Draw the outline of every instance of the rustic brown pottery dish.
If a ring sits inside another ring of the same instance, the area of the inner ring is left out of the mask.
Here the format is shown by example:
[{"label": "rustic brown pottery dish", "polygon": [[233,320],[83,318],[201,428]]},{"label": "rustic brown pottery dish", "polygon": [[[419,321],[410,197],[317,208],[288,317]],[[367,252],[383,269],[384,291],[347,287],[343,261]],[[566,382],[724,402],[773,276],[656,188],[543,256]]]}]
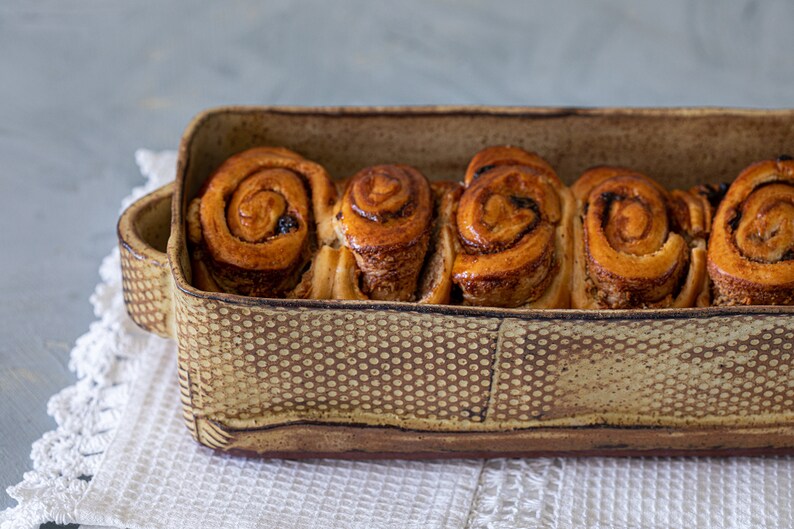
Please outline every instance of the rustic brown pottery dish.
[{"label": "rustic brown pottery dish", "polygon": [[432,179],[460,179],[471,155],[487,145],[514,144],[542,154],[569,185],[588,166],[605,163],[633,167],[672,187],[731,181],[747,164],[794,150],[794,112],[709,109],[561,109],[470,107],[412,108],[272,108],[228,107],[203,112],[188,126],[180,147],[176,182],[136,202],[122,216],[119,223],[125,301],[132,318],[145,329],[176,340],[185,420],[196,441],[217,449],[271,456],[390,457],[444,457],[543,454],[748,454],[794,450],[794,307],[769,306],[617,311],[495,309],[457,306],[421,306],[409,303],[263,299],[203,292],[192,287],[184,224],[186,206],[212,171],[228,156],[256,145],[286,146],[325,166],[335,178],[345,178],[366,165],[407,162]]}]

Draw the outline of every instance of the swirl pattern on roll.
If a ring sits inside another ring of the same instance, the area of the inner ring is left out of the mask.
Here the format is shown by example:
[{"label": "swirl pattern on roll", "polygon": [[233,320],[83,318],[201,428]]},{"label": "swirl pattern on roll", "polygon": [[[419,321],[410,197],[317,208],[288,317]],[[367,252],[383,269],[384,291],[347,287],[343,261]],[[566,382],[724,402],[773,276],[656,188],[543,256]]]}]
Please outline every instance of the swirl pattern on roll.
[{"label": "swirl pattern on roll", "polygon": [[206,182],[198,198],[192,203],[188,213],[188,233],[192,242],[198,245],[199,257],[194,280],[199,288],[263,297],[280,297],[295,286],[301,273],[319,244],[333,240],[332,216],[336,193],[329,176],[322,167],[285,148],[260,147],[244,151],[227,159]]},{"label": "swirl pattern on roll", "polygon": [[794,162],[790,157],[782,156],[776,160],[761,161],[746,168],[731,185],[717,211],[709,241],[708,268],[715,295],[715,304],[746,305],[768,304],[783,305],[794,305]]},{"label": "swirl pattern on roll", "polygon": [[456,223],[462,251],[457,255],[453,269],[453,281],[460,288],[465,304],[500,307],[529,307],[538,308],[567,307],[569,300],[567,283],[570,272],[570,221],[573,211],[573,201],[569,191],[562,183],[551,166],[537,155],[516,147],[500,146],[485,149],[474,156],[467,169],[465,178],[466,188],[458,205]]},{"label": "swirl pattern on roll", "polygon": [[344,245],[353,253],[360,275],[360,289],[370,300],[413,301],[416,296],[418,279],[428,246],[433,218],[433,198],[429,182],[417,169],[407,165],[379,165],[363,169],[350,178],[337,208],[335,219],[338,234]]},{"label": "swirl pattern on roll", "polygon": [[571,188],[580,207],[576,224],[576,268],[572,301],[575,308],[652,308],[694,306],[705,288],[705,245],[702,237],[708,230],[710,216],[697,196],[680,191],[672,195],[656,182],[641,173],[621,167],[596,167],[585,172]]}]

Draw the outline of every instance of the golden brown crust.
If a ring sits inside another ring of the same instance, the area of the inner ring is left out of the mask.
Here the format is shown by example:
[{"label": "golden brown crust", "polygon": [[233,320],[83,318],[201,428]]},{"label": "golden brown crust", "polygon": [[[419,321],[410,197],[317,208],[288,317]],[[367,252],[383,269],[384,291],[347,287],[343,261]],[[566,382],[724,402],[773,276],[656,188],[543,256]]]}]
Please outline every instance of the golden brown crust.
[{"label": "golden brown crust", "polygon": [[707,202],[695,193],[678,191],[670,194],[660,185],[643,174],[626,168],[601,166],[586,171],[572,187],[578,203],[578,212],[575,222],[575,267],[572,305],[576,308],[643,308],[688,307],[707,302],[703,297],[707,290],[704,239],[710,225],[710,213]]},{"label": "golden brown crust", "polygon": [[290,298],[307,299],[334,299],[333,294],[334,282],[339,259],[339,250],[325,245],[314,255],[310,268],[304,274],[299,284],[286,296]]},{"label": "golden brown crust", "polygon": [[337,269],[334,278],[333,295],[333,299],[350,300],[366,300],[370,298],[360,290],[361,277],[361,273],[356,263],[356,259],[353,253],[347,248],[343,246],[338,249],[339,256]]},{"label": "golden brown crust", "polygon": [[361,291],[371,299],[398,301],[414,301],[419,273],[422,267],[429,242],[433,211],[433,199],[429,182],[417,169],[406,165],[381,165],[365,168],[351,177],[337,206],[334,218],[337,232],[344,245],[352,251],[361,274]]},{"label": "golden brown crust", "polygon": [[435,217],[431,239],[425,263],[421,273],[417,296],[419,303],[428,304],[449,304],[452,285],[452,270],[456,256],[459,251],[459,245],[455,232],[455,225],[458,202],[463,191],[461,184],[457,182],[444,181],[430,183],[434,194]]},{"label": "golden brown crust", "polygon": [[708,266],[717,305],[750,305],[765,304],[794,305],[794,162],[786,156],[779,159],[758,162],[745,169],[731,185],[717,211],[709,241]]},{"label": "golden brown crust", "polygon": [[[567,279],[561,276],[570,270],[571,251],[570,222],[573,210],[571,193],[561,182],[549,164],[536,155],[513,147],[490,147],[473,156],[466,173],[467,187],[460,200],[457,213],[456,226],[462,249],[455,260],[452,280],[461,289],[465,304],[505,307],[561,308],[568,306]],[[546,295],[551,285],[558,289],[550,295]]]},{"label": "golden brown crust", "polygon": [[711,230],[712,220],[719,204],[728,188],[727,182],[720,184],[702,184],[692,187],[687,191],[675,190],[670,193],[672,199],[671,214],[679,229],[690,239],[698,238],[707,240]]},{"label": "golden brown crust", "polygon": [[206,182],[199,198],[193,201],[188,209],[187,226],[189,239],[194,246],[194,261],[201,261],[201,265],[195,264],[194,285],[204,290],[217,290],[254,296],[281,297],[294,287],[313,250],[321,243],[333,240],[332,213],[336,192],[326,171],[319,165],[304,159],[298,154],[283,148],[260,147],[247,150],[227,159]]},{"label": "golden brown crust", "polygon": [[334,248],[330,246],[323,246],[314,257],[310,269],[304,274],[300,283],[289,293],[288,298],[310,299],[365,300],[370,299],[359,289],[360,274],[353,255],[351,251],[345,247]]},{"label": "golden brown crust", "polygon": [[[203,290],[257,296],[326,299],[363,299],[449,303],[455,285],[465,304],[504,307],[551,308],[648,308],[709,306],[712,291],[715,304],[794,304],[794,161],[784,158],[752,164],[729,186],[698,185],[690,189],[668,191],[643,174],[626,168],[602,166],[586,171],[570,189],[564,187],[551,166],[537,155],[512,146],[497,146],[476,153],[466,170],[465,188],[454,182],[429,183],[419,171],[407,165],[372,166],[335,185],[322,167],[285,148],[254,148],[227,159],[206,182],[199,196],[188,205],[186,221],[194,285]],[[343,196],[336,202],[338,184]]]},{"label": "golden brown crust", "polygon": [[488,147],[476,153],[468,164],[464,179],[464,185],[467,187],[482,174],[498,166],[526,166],[535,168],[535,170],[556,178],[556,173],[550,164],[536,153],[529,152],[519,147],[505,145]]}]

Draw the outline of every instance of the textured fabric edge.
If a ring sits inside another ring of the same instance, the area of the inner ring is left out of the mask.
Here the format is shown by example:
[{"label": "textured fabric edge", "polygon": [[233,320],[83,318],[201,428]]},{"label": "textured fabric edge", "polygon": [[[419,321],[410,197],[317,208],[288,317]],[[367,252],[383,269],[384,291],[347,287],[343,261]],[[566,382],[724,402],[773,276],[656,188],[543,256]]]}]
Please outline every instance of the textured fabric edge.
[{"label": "textured fabric edge", "polygon": [[486,462],[481,475],[466,525],[467,529],[483,529],[495,527],[548,528],[553,527],[554,522],[555,502],[561,480],[563,459],[540,458],[538,459],[494,459]]},{"label": "textured fabric edge", "polygon": [[[121,295],[121,279],[118,249],[114,249],[103,261],[99,270],[101,279],[90,299],[98,319],[91,324],[87,333],[78,338],[70,354],[69,368],[77,377],[76,383],[62,390],[50,398],[46,412],[56,420],[57,428],[43,435],[31,448],[32,470],[25,473],[21,482],[8,488],[7,493],[19,504],[0,512],[0,529],[30,529],[47,522],[75,523],[74,509],[87,491],[90,479],[98,470],[104,453],[113,437],[129,398],[129,387],[138,370],[137,356],[128,352],[142,350],[148,340],[162,340],[139,329],[127,316]],[[137,187],[123,200],[121,211],[137,199],[165,184],[174,178],[176,155],[172,150],[159,153],[139,149],[135,154],[136,161],[147,181],[143,186]]]}]

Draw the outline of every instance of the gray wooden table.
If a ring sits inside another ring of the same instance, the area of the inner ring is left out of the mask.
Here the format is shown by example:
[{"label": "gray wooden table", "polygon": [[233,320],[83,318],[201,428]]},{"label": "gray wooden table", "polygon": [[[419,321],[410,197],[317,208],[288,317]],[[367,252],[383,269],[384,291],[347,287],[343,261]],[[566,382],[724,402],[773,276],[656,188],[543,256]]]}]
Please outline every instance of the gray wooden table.
[{"label": "gray wooden table", "polygon": [[[17,482],[29,467],[30,444],[55,424],[45,411],[48,397],[75,379],[67,365],[70,347],[94,318],[87,298],[98,280],[97,267],[115,242],[115,223],[121,198],[142,181],[132,158],[135,148],[173,149],[190,117],[206,107],[224,104],[346,105],[351,104],[455,104],[631,106],[707,105],[757,107],[794,107],[794,3],[789,1],[669,2],[604,1],[550,2],[446,0],[400,2],[252,1],[219,2],[88,0],[5,1],[0,4],[0,281],[0,489]],[[0,509],[14,502],[0,494]]]}]

